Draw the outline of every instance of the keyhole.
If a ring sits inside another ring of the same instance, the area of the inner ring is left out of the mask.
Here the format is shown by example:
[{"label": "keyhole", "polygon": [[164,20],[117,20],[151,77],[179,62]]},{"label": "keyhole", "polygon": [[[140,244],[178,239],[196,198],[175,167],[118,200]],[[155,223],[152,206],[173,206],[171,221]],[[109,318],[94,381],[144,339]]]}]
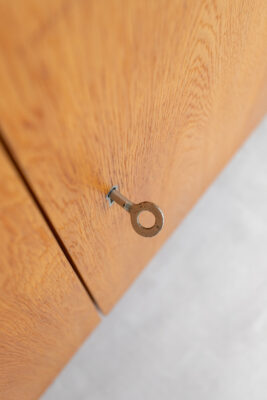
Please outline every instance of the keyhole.
[{"label": "keyhole", "polygon": [[145,228],[151,228],[155,223],[155,216],[151,212],[144,210],[138,216],[138,220],[139,224],[140,224]]}]

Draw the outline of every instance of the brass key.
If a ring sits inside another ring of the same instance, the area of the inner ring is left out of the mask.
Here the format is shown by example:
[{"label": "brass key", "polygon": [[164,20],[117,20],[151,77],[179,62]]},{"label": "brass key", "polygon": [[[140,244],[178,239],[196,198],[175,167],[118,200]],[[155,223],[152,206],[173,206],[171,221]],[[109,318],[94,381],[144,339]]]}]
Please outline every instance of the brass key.
[{"label": "brass key", "polygon": [[[136,232],[140,235],[146,237],[153,237],[159,233],[163,226],[164,220],[164,216],[161,210],[158,206],[151,202],[145,201],[138,204],[133,203],[120,193],[117,186],[113,186],[110,190],[106,197],[111,205],[115,202],[118,204],[128,212],[130,213],[131,221],[133,227]],[[155,218],[155,222],[153,226],[149,227],[145,227],[139,223],[139,218],[140,214],[145,211],[147,211],[153,214]]]}]

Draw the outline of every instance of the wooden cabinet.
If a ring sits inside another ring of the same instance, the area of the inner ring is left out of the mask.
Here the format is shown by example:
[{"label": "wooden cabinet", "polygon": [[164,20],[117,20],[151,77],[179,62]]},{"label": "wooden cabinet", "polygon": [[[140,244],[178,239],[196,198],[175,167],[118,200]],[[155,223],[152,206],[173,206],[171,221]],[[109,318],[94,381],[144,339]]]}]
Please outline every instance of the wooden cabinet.
[{"label": "wooden cabinet", "polygon": [[[1,0],[0,5],[1,22],[0,29],[0,120],[4,140],[35,198],[42,208],[54,233],[68,253],[74,268],[96,303],[104,313],[108,312],[216,176],[262,117],[267,108],[267,51],[267,0],[106,0],[84,0],[78,1],[56,0],[37,1],[33,0]],[[165,215],[165,225],[160,234],[152,238],[144,238],[134,233],[128,215],[118,206],[109,207],[105,196],[112,185],[119,185],[122,192],[133,201],[153,201],[161,207]],[[51,237],[52,250],[57,252],[62,271],[65,262]],[[70,267],[65,279],[75,278],[75,285],[79,285]],[[77,289],[86,308],[91,303],[85,301],[82,289]],[[34,258],[28,264],[36,264]],[[61,286],[58,278],[57,290]]]},{"label": "wooden cabinet", "polygon": [[[109,310],[177,225],[232,155],[266,110],[266,99],[263,95],[266,79],[266,37],[267,5],[265,0],[235,1],[229,0],[175,1],[171,0],[45,1],[1,1],[0,10],[3,20],[0,29],[0,45],[2,49],[0,68],[0,119],[6,139],[14,152],[26,176],[100,308],[105,312]],[[149,239],[140,237],[133,231],[127,214],[117,207],[109,208],[105,195],[113,184],[120,184],[121,191],[134,201],[150,200],[160,205],[165,214],[165,228],[157,237]]]}]

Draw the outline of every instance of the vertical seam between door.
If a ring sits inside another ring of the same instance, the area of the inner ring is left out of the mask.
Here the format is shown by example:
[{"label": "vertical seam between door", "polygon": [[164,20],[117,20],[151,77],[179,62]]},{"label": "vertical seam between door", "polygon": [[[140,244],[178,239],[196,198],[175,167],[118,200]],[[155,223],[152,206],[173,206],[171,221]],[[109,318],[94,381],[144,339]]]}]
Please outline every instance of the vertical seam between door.
[{"label": "vertical seam between door", "polygon": [[58,245],[81,283],[95,307],[97,311],[101,316],[103,315],[101,310],[90,290],[77,267],[68,250],[48,215],[29,181],[24,173],[22,168],[13,150],[9,144],[7,140],[1,127],[0,128],[0,142],[3,148],[10,160],[12,164],[23,183],[26,189],[33,200],[35,204],[45,221],[48,227],[55,239]]}]

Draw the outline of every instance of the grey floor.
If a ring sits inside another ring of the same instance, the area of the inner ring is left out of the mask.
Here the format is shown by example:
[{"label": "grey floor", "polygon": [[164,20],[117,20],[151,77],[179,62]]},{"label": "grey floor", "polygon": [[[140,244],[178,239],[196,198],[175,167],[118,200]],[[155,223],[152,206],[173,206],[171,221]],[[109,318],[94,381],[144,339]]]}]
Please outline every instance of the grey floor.
[{"label": "grey floor", "polygon": [[267,169],[267,120],[266,118],[164,246],[111,313],[102,322],[43,396],[41,400],[134,400],[138,399],[159,400],[267,400]]}]

